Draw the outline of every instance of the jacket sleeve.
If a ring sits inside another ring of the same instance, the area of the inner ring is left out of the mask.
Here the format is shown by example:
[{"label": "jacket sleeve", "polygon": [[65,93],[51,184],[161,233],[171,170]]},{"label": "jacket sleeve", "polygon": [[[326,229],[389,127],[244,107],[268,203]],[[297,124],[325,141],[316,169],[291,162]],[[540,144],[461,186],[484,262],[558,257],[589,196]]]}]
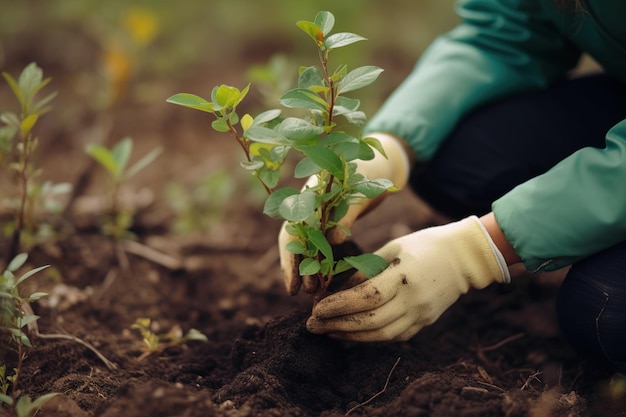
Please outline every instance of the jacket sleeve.
[{"label": "jacket sleeve", "polygon": [[505,235],[530,271],[537,272],[557,269],[626,240],[626,119],[609,130],[606,136],[606,146],[602,148],[583,148],[562,161],[546,173],[516,187],[493,204],[493,212]]},{"label": "jacket sleeve", "polygon": [[579,51],[560,34],[543,9],[541,0],[466,0],[457,2],[457,13],[463,22],[452,31],[439,37],[424,53],[411,73],[386,101],[365,128],[365,132],[388,132],[406,140],[414,152],[418,161],[428,160],[462,117],[480,105],[517,92],[543,88],[575,65],[580,55]]}]

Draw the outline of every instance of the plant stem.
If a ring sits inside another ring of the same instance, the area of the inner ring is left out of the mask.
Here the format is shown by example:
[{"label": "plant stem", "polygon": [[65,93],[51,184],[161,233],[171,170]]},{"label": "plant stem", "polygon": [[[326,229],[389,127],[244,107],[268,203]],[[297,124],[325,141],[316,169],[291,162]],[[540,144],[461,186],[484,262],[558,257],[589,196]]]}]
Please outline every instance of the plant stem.
[{"label": "plant stem", "polygon": [[28,192],[29,175],[28,173],[31,154],[31,148],[32,138],[31,134],[24,135],[22,134],[20,138],[22,148],[20,152],[21,155],[19,167],[17,174],[20,185],[20,202],[16,218],[15,228],[12,235],[6,259],[7,264],[17,255],[20,249],[21,236],[24,226]]},{"label": "plant stem", "polygon": [[[229,131],[231,135],[237,142],[243,150],[247,161],[251,162],[250,150],[248,144],[243,137],[240,136],[235,127],[231,124],[229,120],[226,121]],[[256,177],[262,185],[269,196],[273,192],[262,179],[256,174]],[[217,115],[214,116],[218,117]]]}]

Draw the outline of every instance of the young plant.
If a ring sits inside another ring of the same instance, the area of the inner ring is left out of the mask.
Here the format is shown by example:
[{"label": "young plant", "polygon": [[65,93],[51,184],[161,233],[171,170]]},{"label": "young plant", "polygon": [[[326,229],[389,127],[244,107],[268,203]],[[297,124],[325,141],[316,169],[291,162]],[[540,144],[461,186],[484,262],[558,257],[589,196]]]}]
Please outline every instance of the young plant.
[{"label": "young plant", "polygon": [[[50,78],[44,79],[42,70],[34,63],[30,63],[22,72],[16,81],[10,74],[3,72],[2,74],[20,104],[20,113],[7,112],[0,115],[0,119],[5,125],[0,131],[0,160],[4,160],[14,147],[15,161],[10,160],[9,167],[14,172],[19,191],[19,197],[16,210],[15,221],[6,256],[7,263],[16,256],[20,249],[20,243],[22,235],[25,229],[29,210],[32,210],[32,204],[29,205],[29,196],[33,195],[32,182],[38,173],[33,160],[38,144],[38,138],[34,136],[33,129],[40,117],[50,110],[49,104],[57,93],[50,94],[40,100],[36,98],[37,94],[50,82]],[[18,137],[16,145],[12,146],[14,136]]]},{"label": "young plant", "polygon": [[[316,276],[320,283],[315,299],[322,298],[334,276],[355,267],[369,278],[387,267],[387,262],[372,253],[336,259],[326,234],[331,228],[343,226],[339,223],[351,204],[363,198],[374,198],[388,190],[394,189],[394,185],[388,179],[369,179],[357,172],[356,160],[369,160],[375,157],[375,149],[384,155],[384,151],[378,139],[361,136],[358,132],[366,120],[365,114],[359,110],[360,101],[345,95],[370,84],[378,78],[383,69],[373,66],[364,66],[351,70],[345,65],[338,65],[334,71],[330,70],[329,56],[332,51],[366,39],[358,35],[344,32],[331,34],[335,19],[331,12],[318,12],[314,21],[299,21],[296,25],[314,40],[321,65],[300,68],[298,72],[297,87],[286,92],[280,97],[280,104],[294,112],[294,116],[283,116],[281,109],[266,110],[254,118],[248,114],[238,117],[237,108],[249,91],[249,85],[241,90],[227,85],[216,86],[212,91],[210,101],[193,94],[183,93],[169,97],[168,102],[212,114],[214,119],[212,127],[219,132],[226,132],[239,143],[245,155],[242,167],[256,176],[269,195],[264,206],[264,213],[271,217],[285,221],[287,232],[295,238],[286,249],[303,256],[299,268],[301,274]],[[297,153],[300,159],[293,172],[293,178],[315,177],[303,189],[289,187],[277,188],[284,163],[291,152]]]},{"label": "young plant", "polygon": [[179,334],[176,328],[167,333],[162,335],[157,334],[152,330],[151,325],[152,321],[148,318],[138,318],[131,327],[131,329],[135,329],[139,331],[143,338],[144,346],[143,353],[139,358],[140,360],[153,353],[161,351],[169,347],[188,342],[189,341],[197,341],[208,342],[207,336],[195,329],[190,329],[185,335]]},{"label": "young plant", "polygon": [[133,148],[133,140],[129,137],[125,137],[116,144],[110,149],[100,145],[92,144],[87,146],[86,153],[96,160],[106,171],[109,175],[112,185],[112,193],[106,219],[103,225],[103,232],[117,240],[121,239],[129,235],[129,230],[132,225],[133,217],[134,213],[130,210],[122,205],[120,194],[122,187],[135,175],[155,160],[163,150],[160,148],[155,148],[130,167],[128,166]]},{"label": "young plant", "polygon": [[18,384],[24,358],[26,354],[26,349],[32,347],[31,341],[24,330],[37,321],[39,317],[31,313],[31,309],[27,307],[30,303],[47,295],[42,292],[35,292],[25,297],[21,296],[19,289],[23,282],[48,266],[42,266],[31,270],[18,277],[14,273],[23,266],[27,259],[27,255],[23,253],[16,256],[9,264],[0,277],[0,347],[5,351],[11,349],[16,351],[17,359],[17,364],[13,370],[13,374],[9,375],[5,363],[0,368],[0,404],[13,407],[18,416],[32,416],[44,403],[56,394],[52,393],[39,397],[33,401],[28,396],[19,396],[19,389]]}]

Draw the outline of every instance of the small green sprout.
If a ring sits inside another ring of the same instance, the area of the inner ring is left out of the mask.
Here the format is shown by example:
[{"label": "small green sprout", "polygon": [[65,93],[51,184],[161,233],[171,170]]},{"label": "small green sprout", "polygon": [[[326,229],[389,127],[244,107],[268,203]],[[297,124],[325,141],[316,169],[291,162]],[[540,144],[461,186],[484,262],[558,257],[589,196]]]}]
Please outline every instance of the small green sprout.
[{"label": "small green sprout", "polygon": [[196,341],[207,342],[208,340],[206,336],[198,330],[192,328],[184,335],[180,335],[176,328],[165,334],[160,335],[154,332],[151,327],[152,323],[152,320],[148,318],[139,318],[131,325],[131,329],[135,329],[139,331],[143,338],[144,345],[143,348],[143,353],[139,358],[140,360],[153,353],[162,351],[169,347],[192,341]]},{"label": "small green sprout", "polygon": [[31,327],[39,319],[28,306],[32,302],[48,295],[43,292],[35,292],[25,297],[21,296],[19,289],[23,282],[49,266],[43,266],[27,271],[19,277],[15,275],[16,271],[23,267],[28,257],[24,252],[16,256],[9,264],[0,277],[0,337],[0,348],[16,350],[17,356],[17,364],[12,375],[8,375],[6,364],[0,365],[0,403],[13,407],[18,417],[32,417],[44,403],[56,395],[52,393],[41,396],[34,400],[26,396],[19,396],[18,383],[23,361],[26,354],[26,348],[31,348],[32,344],[27,334],[24,330]]},{"label": "small green sprout", "polygon": [[[33,198],[33,181],[40,172],[34,165],[34,156],[38,146],[38,139],[33,133],[33,129],[41,116],[48,112],[51,108],[49,104],[57,94],[53,92],[41,99],[37,98],[38,93],[50,83],[50,78],[43,79],[43,71],[34,62],[24,68],[17,80],[7,72],[3,72],[2,75],[20,104],[20,113],[7,112],[0,115],[0,120],[4,125],[0,130],[0,163],[7,159],[8,166],[14,175],[19,194],[16,211],[14,225],[6,257],[7,262],[14,258],[21,249],[21,238],[26,228],[29,211],[34,210],[32,202]],[[10,159],[11,153],[15,153],[15,160]],[[14,139],[16,135],[18,139],[14,145]]]},{"label": "small green sprout", "polygon": [[133,215],[132,211],[126,208],[122,207],[120,195],[121,189],[129,180],[155,160],[162,152],[162,148],[155,148],[132,165],[128,166],[131,156],[133,148],[133,140],[129,137],[125,137],[109,149],[101,145],[93,144],[87,146],[86,152],[104,168],[110,177],[112,184],[112,194],[108,211],[108,217],[103,226],[103,232],[108,235],[118,240],[129,235],[129,229],[132,225]]}]

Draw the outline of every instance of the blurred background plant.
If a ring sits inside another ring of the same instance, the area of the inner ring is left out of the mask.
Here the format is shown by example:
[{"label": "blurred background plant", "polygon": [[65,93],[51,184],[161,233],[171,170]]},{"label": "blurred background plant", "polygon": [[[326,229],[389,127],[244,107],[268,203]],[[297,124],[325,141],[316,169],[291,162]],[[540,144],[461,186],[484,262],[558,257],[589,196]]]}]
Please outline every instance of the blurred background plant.
[{"label": "blurred background plant", "polygon": [[[304,43],[295,33],[294,21],[323,9],[332,11],[340,22],[351,31],[364,34],[370,41],[345,58],[349,66],[362,54],[374,56],[379,60],[394,60],[401,56],[412,62],[436,34],[452,26],[457,21],[452,11],[453,0],[397,0],[364,3],[360,0],[297,2],[286,0],[260,0],[253,2],[238,0],[184,0],[180,2],[161,0],[82,2],[71,0],[57,0],[53,2],[0,0],[0,36],[1,42],[0,67],[24,66],[17,61],[29,53],[40,54],[38,61],[43,68],[64,69],[77,81],[75,88],[89,94],[101,106],[112,105],[130,90],[148,100],[153,92],[143,83],[155,78],[168,77],[184,78],[191,71],[209,64],[221,63],[241,54],[248,55],[250,62],[264,63],[275,52],[294,55],[300,63],[300,51],[306,50]],[[107,90],[93,96],[94,83]],[[359,61],[369,61],[372,57],[359,57]],[[90,80],[91,77],[101,77],[98,81]]]},{"label": "blurred background plant", "polygon": [[[363,112],[371,115],[386,96],[410,71],[419,55],[436,36],[454,25],[453,0],[389,0],[385,2],[366,2],[359,0],[296,2],[289,0],[259,0],[254,2],[239,0],[184,0],[180,2],[153,0],[86,2],[71,0],[40,1],[34,0],[0,0],[0,71],[16,74],[30,62],[36,62],[54,81],[55,90],[59,91],[52,114],[39,122],[39,128],[51,139],[41,144],[41,157],[35,162],[43,168],[52,183],[70,183],[74,185],[72,200],[83,195],[101,195],[102,175],[83,151],[87,143],[95,143],[110,149],[121,136],[132,136],[138,156],[144,155],[157,147],[163,147],[165,155],[133,180],[133,187],[141,188],[147,185],[175,211],[185,217],[174,227],[182,231],[198,224],[201,210],[209,208],[208,223],[212,223],[235,202],[222,175],[237,159],[237,150],[226,141],[219,148],[199,135],[206,120],[201,116],[176,111],[163,100],[178,91],[193,91],[208,96],[216,80],[233,85],[253,84],[247,111],[276,106],[276,92],[285,90],[297,77],[297,65],[315,65],[315,59],[308,54],[309,40],[299,35],[295,22],[322,10],[330,10],[341,24],[337,29],[363,34],[369,40],[346,52],[341,61],[350,67],[366,61],[386,70],[378,83],[361,97]],[[12,109],[11,91],[0,84],[0,113]],[[5,192],[5,178],[0,172],[0,199]],[[7,144],[0,139],[0,153]],[[238,177],[237,186],[247,186]],[[190,179],[189,171],[199,173]],[[211,193],[210,200],[201,193]]]},{"label": "blurred background plant", "polygon": [[19,111],[0,112],[0,170],[6,177],[3,189],[0,193],[0,229],[9,242],[5,259],[7,263],[17,255],[24,247],[28,249],[37,242],[41,242],[51,238],[53,229],[49,216],[60,213],[61,205],[55,198],[68,192],[71,187],[67,183],[53,184],[49,181],[42,181],[38,179],[42,171],[36,161],[40,141],[33,131],[40,117],[52,109],[50,103],[57,93],[48,93],[42,98],[37,95],[50,82],[50,78],[43,78],[43,71],[34,62],[28,64],[21,72],[18,78],[7,72],[2,72],[3,77],[19,105]]}]

